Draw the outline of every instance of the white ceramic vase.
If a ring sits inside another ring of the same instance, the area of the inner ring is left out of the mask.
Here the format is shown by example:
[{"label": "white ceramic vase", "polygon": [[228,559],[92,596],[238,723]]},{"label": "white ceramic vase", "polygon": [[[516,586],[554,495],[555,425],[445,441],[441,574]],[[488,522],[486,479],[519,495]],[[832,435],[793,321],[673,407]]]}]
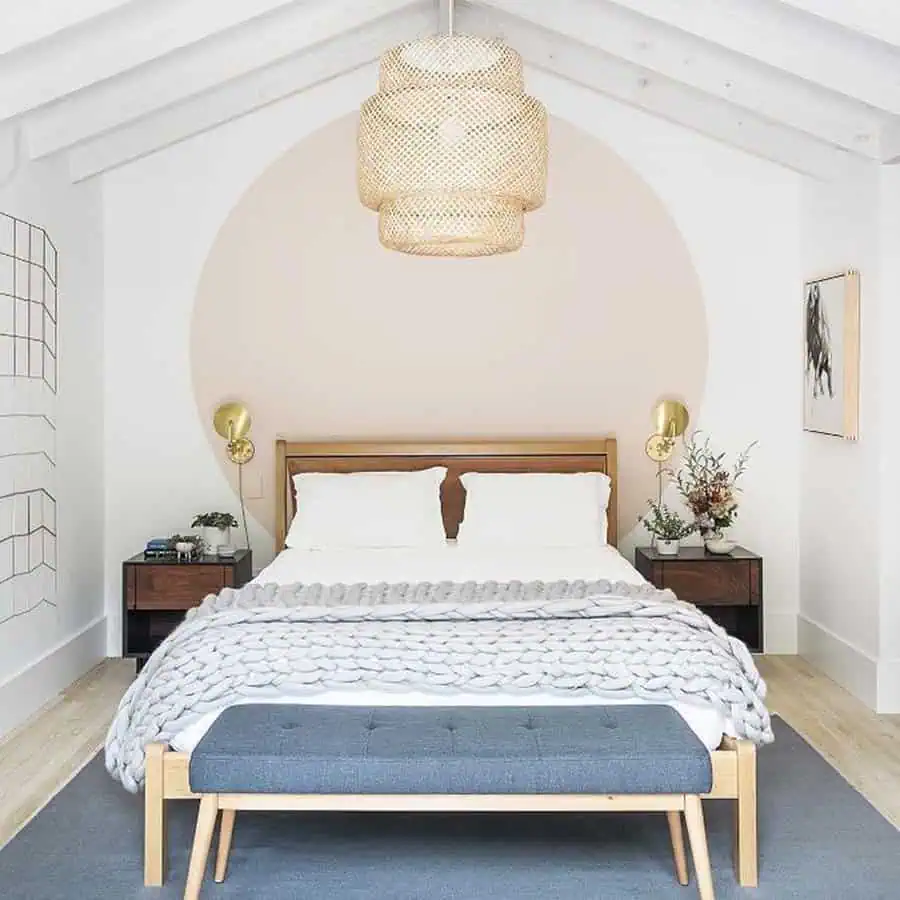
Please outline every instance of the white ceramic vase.
[{"label": "white ceramic vase", "polygon": [[220,546],[227,546],[230,541],[230,528],[219,528],[205,527],[203,537],[206,545],[205,552],[210,555],[215,555]]},{"label": "white ceramic vase", "polygon": [[656,544],[656,550],[659,555],[666,556],[675,556],[678,554],[680,547],[680,541],[676,539],[674,540],[665,540],[657,537]]}]

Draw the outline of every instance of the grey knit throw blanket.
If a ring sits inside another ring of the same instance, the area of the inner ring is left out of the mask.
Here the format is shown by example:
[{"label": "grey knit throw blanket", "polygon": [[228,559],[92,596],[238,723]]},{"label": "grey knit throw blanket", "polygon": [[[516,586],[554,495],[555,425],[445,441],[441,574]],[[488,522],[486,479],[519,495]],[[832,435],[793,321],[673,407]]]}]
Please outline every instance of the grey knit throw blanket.
[{"label": "grey knit throw blanket", "polygon": [[526,705],[529,693],[707,702],[731,718],[739,735],[760,744],[773,741],[763,682],[745,646],[692,606],[650,586],[607,582],[563,581],[550,583],[490,582],[350,585],[250,585],[209,596],[156,650],[121,702],[106,741],[106,769],[133,793],[143,785],[146,743],[168,741],[207,712],[218,711],[238,701],[309,696],[332,690],[411,691],[521,694]]}]

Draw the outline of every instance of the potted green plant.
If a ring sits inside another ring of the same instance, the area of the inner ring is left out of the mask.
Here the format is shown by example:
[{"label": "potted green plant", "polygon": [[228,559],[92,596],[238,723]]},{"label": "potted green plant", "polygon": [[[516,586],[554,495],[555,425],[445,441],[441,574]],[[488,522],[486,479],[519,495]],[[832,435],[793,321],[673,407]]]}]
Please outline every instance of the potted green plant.
[{"label": "potted green plant", "polygon": [[230,529],[239,525],[233,514],[222,512],[210,512],[195,515],[191,528],[202,528],[205,547],[210,554],[216,554],[220,546],[230,546]]},{"label": "potted green plant", "polygon": [[641,519],[643,526],[656,538],[656,550],[661,555],[677,556],[680,546],[680,541],[690,535],[695,529],[694,524],[687,522],[677,513],[664,504],[652,500],[648,502],[650,512]]}]

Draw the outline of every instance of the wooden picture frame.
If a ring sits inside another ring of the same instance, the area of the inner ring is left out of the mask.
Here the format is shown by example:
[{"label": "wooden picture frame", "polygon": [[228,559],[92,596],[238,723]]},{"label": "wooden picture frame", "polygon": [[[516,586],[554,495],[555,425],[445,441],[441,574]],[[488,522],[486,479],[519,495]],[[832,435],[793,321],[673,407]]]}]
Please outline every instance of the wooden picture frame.
[{"label": "wooden picture frame", "polygon": [[853,440],[858,439],[859,427],[860,307],[860,279],[858,271],[850,270],[809,280],[804,284],[804,399],[803,426],[806,431]]}]

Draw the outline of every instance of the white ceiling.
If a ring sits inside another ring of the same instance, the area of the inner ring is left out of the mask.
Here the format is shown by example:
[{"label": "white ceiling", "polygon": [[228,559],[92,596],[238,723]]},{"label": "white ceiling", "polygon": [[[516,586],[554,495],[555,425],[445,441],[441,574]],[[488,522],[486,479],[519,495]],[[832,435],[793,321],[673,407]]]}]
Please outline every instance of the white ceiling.
[{"label": "white ceiling", "polygon": [[[863,161],[900,162],[900,3],[895,0],[470,0],[457,3],[457,30],[506,38],[532,65],[795,170],[828,179]],[[0,13],[0,132],[34,158],[67,153],[75,180],[96,175],[375,60],[390,45],[437,30],[439,0],[66,0],[1,0],[8,12]]]}]

